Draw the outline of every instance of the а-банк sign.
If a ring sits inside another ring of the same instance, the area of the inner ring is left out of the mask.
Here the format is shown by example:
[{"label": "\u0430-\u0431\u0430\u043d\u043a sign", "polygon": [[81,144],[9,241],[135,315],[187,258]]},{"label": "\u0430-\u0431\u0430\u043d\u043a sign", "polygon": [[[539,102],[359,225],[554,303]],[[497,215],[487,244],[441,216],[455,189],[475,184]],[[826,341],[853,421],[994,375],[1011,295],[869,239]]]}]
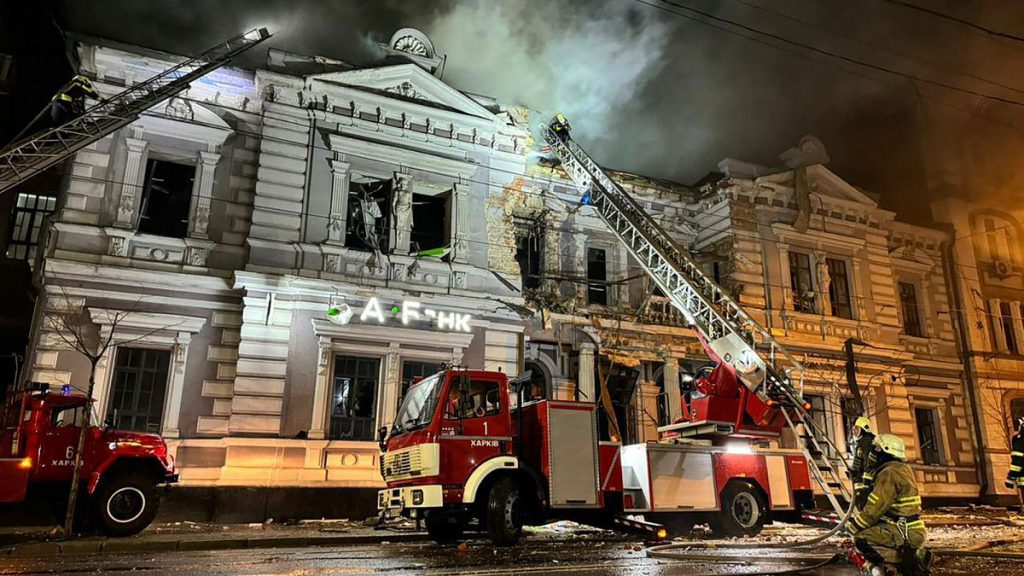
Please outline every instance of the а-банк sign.
[{"label": "\u0430-\u0431\u0430\u043d\u043a sign", "polygon": [[[375,321],[380,324],[385,324],[390,318],[399,320],[404,326],[416,322],[430,322],[436,329],[454,331],[471,332],[471,315],[440,310],[424,307],[420,302],[407,300],[402,302],[401,306],[395,305],[385,312],[378,298],[372,296],[366,303],[358,316],[360,321],[365,323]],[[355,312],[346,303],[338,307],[332,307],[328,309],[328,317],[336,323],[347,324]]]}]

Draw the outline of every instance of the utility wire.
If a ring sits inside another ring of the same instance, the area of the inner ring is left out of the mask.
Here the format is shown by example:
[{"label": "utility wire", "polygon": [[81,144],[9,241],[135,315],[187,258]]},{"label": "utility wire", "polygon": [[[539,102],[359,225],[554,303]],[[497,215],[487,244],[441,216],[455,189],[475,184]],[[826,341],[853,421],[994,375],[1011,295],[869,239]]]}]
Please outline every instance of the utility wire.
[{"label": "utility wire", "polygon": [[928,14],[932,16],[966,26],[991,36],[1018,42],[1024,42],[1024,37],[1010,33],[996,30],[983,26],[974,22],[959,18],[943,12],[921,6],[905,0],[881,0],[881,1],[901,6]]}]

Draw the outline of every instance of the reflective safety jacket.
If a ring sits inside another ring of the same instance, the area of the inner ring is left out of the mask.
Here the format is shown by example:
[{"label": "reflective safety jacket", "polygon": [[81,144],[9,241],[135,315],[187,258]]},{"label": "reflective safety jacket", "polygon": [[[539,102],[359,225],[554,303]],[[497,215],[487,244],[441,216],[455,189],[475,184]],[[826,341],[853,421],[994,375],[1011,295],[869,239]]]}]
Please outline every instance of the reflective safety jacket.
[{"label": "reflective safety jacket", "polygon": [[866,506],[851,517],[851,529],[856,533],[881,523],[897,524],[905,520],[908,531],[924,531],[925,526],[919,515],[922,509],[920,496],[912,469],[906,463],[899,461],[885,462],[876,472],[873,487],[868,497]]},{"label": "reflective safety jacket", "polygon": [[1024,431],[1018,431],[1012,439],[1011,456],[1011,461],[1005,484],[1009,488],[1015,488],[1024,489]]},{"label": "reflective safety jacket", "polygon": [[873,449],[873,443],[876,435],[864,430],[856,441],[850,472],[854,485],[854,489],[855,493],[859,493],[871,486],[874,476],[874,472],[877,456]]},{"label": "reflective safety jacket", "polygon": [[80,101],[87,97],[98,99],[99,95],[88,78],[82,75],[76,75],[73,79],[64,86],[53,98],[54,102],[58,100],[69,102]]}]

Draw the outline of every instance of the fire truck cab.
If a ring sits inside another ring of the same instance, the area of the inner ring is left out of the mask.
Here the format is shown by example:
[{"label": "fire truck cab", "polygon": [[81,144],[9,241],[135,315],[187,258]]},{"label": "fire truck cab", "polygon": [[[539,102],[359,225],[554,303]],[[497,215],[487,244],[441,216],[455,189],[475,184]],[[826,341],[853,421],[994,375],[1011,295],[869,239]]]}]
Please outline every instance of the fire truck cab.
[{"label": "fire truck cab", "polygon": [[0,429],[0,503],[15,503],[36,497],[49,500],[66,498],[71,484],[80,434],[85,433],[80,472],[81,485],[80,500],[87,500],[90,517],[102,532],[115,536],[126,536],[140,532],[154,519],[158,508],[157,485],[177,482],[178,476],[164,440],[158,435],[123,431],[89,425],[92,402],[82,394],[51,394],[45,384],[14,392],[4,407]]},{"label": "fire truck cab", "polygon": [[504,373],[461,369],[442,371],[412,384],[403,401],[392,429],[381,428],[381,473],[388,486],[379,492],[378,507],[383,517],[403,516],[423,519],[432,538],[441,544],[457,540],[471,524],[486,532],[495,545],[513,545],[519,538],[523,525],[540,524],[556,519],[568,519],[603,528],[645,531],[660,537],[689,530],[694,524],[707,522],[719,533],[736,536],[757,534],[767,521],[813,505],[813,493],[805,457],[798,451],[754,449],[749,443],[714,445],[712,441],[676,439],[669,442],[627,445],[599,439],[597,407],[594,403],[543,399],[525,402]]}]

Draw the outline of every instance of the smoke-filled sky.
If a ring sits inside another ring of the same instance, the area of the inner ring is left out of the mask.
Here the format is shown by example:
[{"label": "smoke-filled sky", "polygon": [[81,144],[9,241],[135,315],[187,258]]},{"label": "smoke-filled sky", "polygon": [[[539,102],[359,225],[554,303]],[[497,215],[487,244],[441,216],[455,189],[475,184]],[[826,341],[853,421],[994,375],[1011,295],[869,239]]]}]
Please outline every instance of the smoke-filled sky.
[{"label": "smoke-filled sky", "polygon": [[[459,88],[548,112],[563,111],[572,121],[576,136],[605,166],[689,183],[701,178],[726,156],[776,166],[779,154],[805,134],[820,136],[832,158],[831,168],[851,183],[882,195],[884,207],[899,211],[901,219],[925,221],[928,197],[945,192],[997,195],[1022,203],[1024,140],[1014,126],[1024,126],[1024,108],[997,99],[1024,101],[1024,45],[906,7],[896,0],[672,0],[677,3],[777,36],[772,38],[653,0],[322,0],[317,2],[296,0],[56,0],[53,15],[64,29],[181,53],[192,53],[248,27],[267,26],[276,34],[268,44],[281,49],[367,64],[375,58],[373,46],[402,26],[421,28],[447,58],[444,80]],[[1013,0],[905,0],[994,29],[1024,35],[1024,2]],[[884,73],[789,44],[780,37],[904,73]],[[939,87],[935,83],[951,85],[998,99],[980,97]],[[261,66],[265,52],[261,49],[242,63]]]}]

